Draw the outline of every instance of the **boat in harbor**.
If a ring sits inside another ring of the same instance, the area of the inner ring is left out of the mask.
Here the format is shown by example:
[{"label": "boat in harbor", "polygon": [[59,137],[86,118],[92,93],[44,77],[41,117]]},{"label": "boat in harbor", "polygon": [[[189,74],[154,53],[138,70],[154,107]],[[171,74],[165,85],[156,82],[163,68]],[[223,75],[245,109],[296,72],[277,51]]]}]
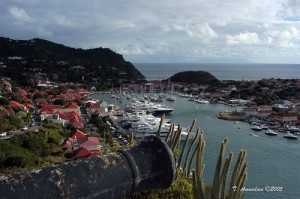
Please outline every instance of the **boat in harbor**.
[{"label": "boat in harbor", "polygon": [[177,99],[173,96],[170,96],[165,99],[168,101],[169,101],[173,102]]},{"label": "boat in harbor", "polygon": [[202,99],[194,99],[194,102],[201,104],[209,104],[209,101]]},{"label": "boat in harbor", "polygon": [[255,131],[261,131],[262,129],[260,126],[256,125],[254,126],[252,126],[251,129]]},{"label": "boat in harbor", "polygon": [[277,132],[276,132],[271,129],[266,129],[268,130],[264,133],[267,135],[273,136],[277,136]]},{"label": "boat in harbor", "polygon": [[144,102],[134,102],[129,105],[125,107],[125,111],[129,112],[140,111],[146,111],[147,113],[151,113],[157,115],[166,114],[170,113],[175,110],[171,107],[165,105],[152,103]]},{"label": "boat in harbor", "polygon": [[295,135],[289,132],[288,132],[282,137],[289,139],[296,139],[299,137]]}]

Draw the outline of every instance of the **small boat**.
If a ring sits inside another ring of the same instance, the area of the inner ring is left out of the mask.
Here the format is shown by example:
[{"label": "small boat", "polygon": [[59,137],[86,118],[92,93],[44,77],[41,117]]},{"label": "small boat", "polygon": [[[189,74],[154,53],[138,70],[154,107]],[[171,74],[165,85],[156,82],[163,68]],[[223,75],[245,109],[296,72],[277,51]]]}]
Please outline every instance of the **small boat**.
[{"label": "small boat", "polygon": [[278,133],[270,129],[269,129],[264,133],[267,135],[276,136],[277,134]]},{"label": "small boat", "polygon": [[251,129],[255,131],[261,131],[263,129],[259,126],[255,125],[256,126],[252,126]]},{"label": "small boat", "polygon": [[171,96],[165,99],[168,101],[174,102],[176,99],[175,97]]},{"label": "small boat", "polygon": [[267,130],[269,127],[267,125],[263,124],[262,126],[261,124],[261,128],[264,130]]},{"label": "small boat", "polygon": [[299,137],[289,132],[287,132],[287,134],[283,136],[284,138],[291,139],[296,139]]}]

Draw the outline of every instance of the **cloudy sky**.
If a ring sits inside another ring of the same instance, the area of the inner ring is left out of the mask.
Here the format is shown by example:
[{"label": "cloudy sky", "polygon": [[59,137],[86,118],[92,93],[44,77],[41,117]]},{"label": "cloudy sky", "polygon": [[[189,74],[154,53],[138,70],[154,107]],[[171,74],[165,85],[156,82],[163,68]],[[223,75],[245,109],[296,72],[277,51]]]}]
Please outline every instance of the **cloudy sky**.
[{"label": "cloudy sky", "polygon": [[133,62],[244,62],[271,63],[300,63],[300,0],[152,0],[24,0],[0,0],[0,36],[15,39],[30,39],[38,37],[77,48],[84,48],[107,47],[123,55],[126,60]]}]

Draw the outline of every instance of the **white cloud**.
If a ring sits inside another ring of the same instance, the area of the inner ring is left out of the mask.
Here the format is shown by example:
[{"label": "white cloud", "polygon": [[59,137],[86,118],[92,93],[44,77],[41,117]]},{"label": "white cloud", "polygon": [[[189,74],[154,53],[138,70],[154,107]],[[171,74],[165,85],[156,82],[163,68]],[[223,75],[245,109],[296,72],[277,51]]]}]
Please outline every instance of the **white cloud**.
[{"label": "white cloud", "polygon": [[247,32],[243,33],[239,33],[241,34],[230,36],[232,35],[226,35],[226,39],[228,44],[230,45],[247,44],[257,44],[261,41],[260,40],[257,34],[258,33],[254,33]]},{"label": "white cloud", "polygon": [[197,38],[201,40],[201,41],[208,42],[212,39],[218,37],[217,33],[206,23],[202,24],[188,24],[186,30],[186,31],[189,36]]},{"label": "white cloud", "polygon": [[18,21],[29,22],[32,20],[31,18],[24,9],[16,7],[11,7],[10,9],[9,7],[9,12],[14,18],[18,20]]},{"label": "white cloud", "polygon": [[88,48],[100,46],[110,48],[126,56],[129,60],[134,62],[136,58],[155,61],[157,57],[166,57],[170,62],[177,61],[200,60],[204,58],[239,58],[257,60],[262,57],[271,61],[284,57],[288,54],[298,60],[300,49],[300,0],[294,0],[187,0],[163,0],[159,1],[137,0],[103,0],[99,1],[91,0],[53,0],[49,1],[37,0],[0,0],[0,26],[6,28],[0,29],[0,35],[17,39],[29,39],[37,36],[70,46]]},{"label": "white cloud", "polygon": [[63,26],[70,27],[74,27],[79,26],[79,24],[70,19],[65,16],[60,15],[58,16],[54,16],[53,18],[56,24]]}]

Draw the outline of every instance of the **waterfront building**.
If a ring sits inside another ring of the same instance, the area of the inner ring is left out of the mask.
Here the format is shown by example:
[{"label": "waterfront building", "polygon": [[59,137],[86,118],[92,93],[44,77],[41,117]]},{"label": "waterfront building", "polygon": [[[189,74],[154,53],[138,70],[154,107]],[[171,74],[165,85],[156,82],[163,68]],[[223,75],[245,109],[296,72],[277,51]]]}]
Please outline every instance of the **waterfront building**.
[{"label": "waterfront building", "polygon": [[276,121],[286,124],[287,123],[293,123],[298,120],[298,116],[296,115],[294,115],[287,113],[283,114],[276,114],[272,115],[272,118]]}]

